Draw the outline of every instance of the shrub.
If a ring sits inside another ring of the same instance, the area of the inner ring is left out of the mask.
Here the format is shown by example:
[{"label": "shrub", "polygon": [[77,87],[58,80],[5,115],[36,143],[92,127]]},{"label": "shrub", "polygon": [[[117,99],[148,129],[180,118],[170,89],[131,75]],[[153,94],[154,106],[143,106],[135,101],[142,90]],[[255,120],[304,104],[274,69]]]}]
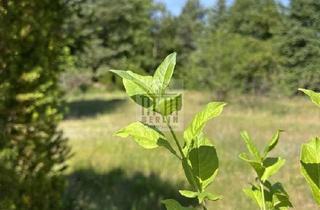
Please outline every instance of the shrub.
[{"label": "shrub", "polygon": [[0,128],[1,132],[0,141],[0,166],[1,170],[0,179],[0,186],[1,190],[0,203],[1,209],[32,210],[58,210],[61,206],[61,193],[64,188],[64,180],[61,174],[65,167],[64,162],[69,150],[66,144],[66,140],[57,129],[57,124],[62,118],[59,108],[61,101],[61,93],[58,87],[58,78],[66,58],[65,39],[62,34],[63,22],[67,13],[65,1],[61,0],[54,1],[46,0],[37,1],[21,0],[7,0],[0,3],[0,35],[1,39],[0,48],[1,53],[0,60]]}]

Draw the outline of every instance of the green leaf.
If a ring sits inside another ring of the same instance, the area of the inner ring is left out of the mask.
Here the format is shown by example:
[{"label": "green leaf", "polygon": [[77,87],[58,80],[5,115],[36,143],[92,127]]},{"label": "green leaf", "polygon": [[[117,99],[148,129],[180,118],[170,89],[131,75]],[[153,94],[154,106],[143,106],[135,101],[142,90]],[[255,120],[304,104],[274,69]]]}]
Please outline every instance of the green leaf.
[{"label": "green leaf", "polygon": [[133,82],[129,80],[125,79],[123,79],[123,82],[126,92],[130,97],[130,98],[138,104],[146,108],[149,108],[153,106],[154,97],[151,97],[149,93],[140,87],[140,86]]},{"label": "green leaf", "polygon": [[261,178],[261,179],[263,182],[267,180],[270,177],[279,171],[279,170],[285,163],[285,161],[286,160],[279,157],[277,158],[266,158],[263,162],[263,166],[265,169],[262,177]]},{"label": "green leaf", "polygon": [[[285,210],[292,206],[288,195],[281,184],[282,183],[277,183],[272,185],[268,180],[264,184],[264,198],[267,209],[280,210]],[[252,184],[251,188],[247,188],[243,189],[244,193],[252,200],[257,203],[260,208],[262,208],[263,202],[263,197],[261,192],[261,188],[260,186],[258,187]]]},{"label": "green leaf", "polygon": [[320,206],[320,139],[318,138],[313,138],[309,143],[305,144],[303,144],[301,151],[301,159],[300,157],[301,169],[302,173],[306,180],[312,192],[314,198],[318,205]]},{"label": "green leaf", "polygon": [[273,175],[284,165],[285,161],[285,160],[279,157],[280,158],[267,158],[262,162],[261,162],[254,160],[250,160],[247,155],[248,154],[243,153],[239,155],[240,158],[248,163],[254,169],[257,174],[257,175],[262,181],[266,181],[267,179]]},{"label": "green leaf", "polygon": [[196,115],[191,123],[187,128],[184,133],[184,137],[186,141],[186,145],[190,145],[193,139],[201,133],[207,122],[207,121],[220,115],[223,110],[223,107],[227,104],[220,102],[211,102],[200,112]]},{"label": "green leaf", "polygon": [[264,153],[264,157],[266,157],[268,153],[274,149],[278,142],[280,137],[280,133],[284,131],[282,130],[278,130],[273,136],[266,148],[265,147]]},{"label": "green leaf", "polygon": [[303,92],[307,95],[309,96],[313,103],[317,105],[318,106],[320,106],[320,93],[318,93],[314,91],[300,88],[299,90]]},{"label": "green leaf", "polygon": [[199,204],[204,203],[202,202],[206,200],[207,199],[212,201],[216,201],[222,199],[222,196],[216,195],[206,191],[201,192],[197,192],[186,190],[180,190],[179,193],[185,197],[190,198],[198,198]]},{"label": "green leaf", "polygon": [[174,96],[160,99],[160,101],[157,101],[156,104],[155,111],[165,116],[169,115],[177,111],[181,110],[182,106],[182,95],[180,94]]},{"label": "green leaf", "polygon": [[115,70],[109,70],[122,78],[123,78],[126,91],[129,96],[144,94],[148,95],[151,99],[156,94],[155,89],[153,82],[153,78],[150,76],[143,76],[135,73],[131,71]]},{"label": "green leaf", "polygon": [[135,122],[122,129],[118,131],[117,131],[115,135],[121,137],[126,137],[130,136],[141,146],[147,149],[151,149],[155,148],[159,146],[159,139],[164,139],[164,136],[155,130],[147,126],[140,122]]},{"label": "green leaf", "polygon": [[290,208],[288,207],[293,207],[293,206],[289,199],[289,196],[283,187],[281,183],[278,182],[273,185],[272,185],[271,189],[272,197],[273,204],[276,209],[283,210]]},{"label": "green leaf", "polygon": [[244,140],[248,150],[252,156],[253,156],[255,160],[259,160],[259,161],[261,160],[261,156],[257,148],[254,144],[248,133],[246,131],[242,131],[244,132],[241,132],[241,136],[243,140]]},{"label": "green leaf", "polygon": [[194,198],[198,196],[198,192],[191,191],[187,190],[179,190],[179,193],[183,196],[189,198]]},{"label": "green leaf", "polygon": [[255,186],[253,184],[251,188],[247,188],[243,189],[243,191],[246,195],[248,197],[253,201],[257,203],[260,208],[262,208],[263,202],[263,200],[260,188],[258,188]]},{"label": "green leaf", "polygon": [[209,185],[214,179],[218,171],[219,163],[219,162],[216,150],[214,146],[201,146],[197,148],[194,148],[189,152],[188,157],[190,164],[193,176],[197,178],[199,181],[201,185],[201,189],[203,189]]},{"label": "green leaf", "polygon": [[153,75],[154,82],[157,86],[161,93],[164,93],[165,90],[169,84],[176,64],[176,53],[171,53],[173,54],[168,55],[165,59],[159,66],[155,72],[154,77]]},{"label": "green leaf", "polygon": [[239,157],[250,165],[255,171],[258,177],[261,178],[263,175],[265,171],[265,169],[262,164],[261,162],[254,160],[250,160],[247,155],[248,154],[243,153],[239,155]]},{"label": "green leaf", "polygon": [[190,145],[185,145],[183,149],[184,154],[187,156],[191,149],[195,148],[199,148],[201,146],[206,146],[204,145],[210,146],[214,146],[208,138],[204,136],[203,132],[201,132],[198,136],[194,137],[194,138]]},{"label": "green leaf", "polygon": [[185,207],[181,206],[181,204],[176,201],[172,199],[166,199],[168,200],[163,200],[162,202],[165,206],[167,210],[195,210],[197,209]]},{"label": "green leaf", "polygon": [[199,193],[198,197],[199,203],[203,203],[203,201],[207,199],[211,201],[216,201],[222,199],[222,196],[216,195],[206,191]]}]

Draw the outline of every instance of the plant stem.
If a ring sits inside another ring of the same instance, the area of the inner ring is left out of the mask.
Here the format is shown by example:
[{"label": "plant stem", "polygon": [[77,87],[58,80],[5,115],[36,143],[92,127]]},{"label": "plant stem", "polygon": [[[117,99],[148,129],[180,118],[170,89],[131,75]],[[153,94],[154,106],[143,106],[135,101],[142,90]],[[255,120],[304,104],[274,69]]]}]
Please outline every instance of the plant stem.
[{"label": "plant stem", "polygon": [[202,204],[203,210],[207,210],[206,205],[204,200]]},{"label": "plant stem", "polygon": [[[177,137],[169,122],[167,118],[166,119],[166,123],[175,142],[177,146],[179,151],[182,158],[182,159],[186,159],[186,157],[184,153]],[[195,189],[199,192],[199,190],[200,190],[195,181],[193,176],[192,174],[192,178],[194,183],[192,184]],[[203,210],[207,210],[207,208],[204,200],[203,203],[201,205],[203,209]]]},{"label": "plant stem", "polygon": [[265,198],[264,193],[264,186],[261,180],[260,179],[260,184],[262,199],[262,210],[266,210]]},{"label": "plant stem", "polygon": [[166,123],[170,131],[171,135],[172,135],[177,146],[179,151],[182,158],[185,158],[185,156],[183,152],[182,148],[173,130],[169,122],[168,121],[167,119],[166,122]]},{"label": "plant stem", "polygon": [[[184,153],[177,137],[175,134],[175,133],[172,128],[168,120],[166,118],[166,123],[171,133],[171,135],[172,135],[179,150],[180,154],[182,158],[181,159],[182,161],[186,161],[187,159]],[[192,180],[189,182],[193,182],[189,184],[191,184],[193,188],[199,192],[200,190],[199,186],[198,186],[194,176],[193,177],[191,170],[190,172],[190,168],[186,169],[189,170],[190,173],[192,177]]]}]

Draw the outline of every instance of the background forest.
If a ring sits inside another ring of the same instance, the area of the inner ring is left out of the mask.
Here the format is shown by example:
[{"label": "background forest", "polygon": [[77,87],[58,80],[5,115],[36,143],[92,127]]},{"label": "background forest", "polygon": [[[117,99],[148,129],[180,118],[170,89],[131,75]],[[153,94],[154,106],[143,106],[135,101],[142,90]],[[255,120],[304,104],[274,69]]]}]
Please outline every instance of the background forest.
[{"label": "background forest", "polygon": [[[95,81],[106,85],[117,84],[116,80],[107,70],[111,68],[128,69],[138,72],[151,73],[165,56],[174,51],[178,53],[178,65],[175,77],[184,81],[185,88],[202,90],[207,89],[224,96],[231,92],[237,94],[242,93],[288,95],[296,94],[296,87],[302,87],[314,89],[319,88],[319,59],[320,47],[319,32],[320,28],[319,9],[319,2],[310,0],[293,0],[290,4],[285,6],[274,0],[236,0],[232,3],[222,0],[215,1],[214,7],[210,8],[203,7],[198,0],[188,0],[178,16],[173,16],[163,4],[149,0],[110,0],[106,1],[92,0],[76,4],[76,12],[69,20],[67,27],[70,39],[69,46],[72,54],[75,58],[73,76],[70,71],[67,79],[74,80],[82,74],[89,76]],[[80,82],[83,87],[87,85]]]}]

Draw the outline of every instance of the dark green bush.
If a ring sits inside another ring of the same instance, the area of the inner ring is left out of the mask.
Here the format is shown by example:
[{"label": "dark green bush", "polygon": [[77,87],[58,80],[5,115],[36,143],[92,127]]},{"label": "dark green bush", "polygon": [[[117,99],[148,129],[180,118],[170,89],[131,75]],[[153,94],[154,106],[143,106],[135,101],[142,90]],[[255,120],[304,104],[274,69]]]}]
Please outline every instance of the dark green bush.
[{"label": "dark green bush", "polygon": [[62,32],[64,20],[68,12],[65,1],[61,0],[52,1],[48,0],[6,0],[0,2],[0,49],[1,53],[0,60],[0,127],[1,133],[0,138],[0,208],[4,210],[16,209],[21,210],[57,210],[61,208],[60,199],[64,181],[61,174],[65,167],[65,160],[68,155],[69,150],[66,144],[66,140],[57,129],[57,124],[62,118],[59,108],[61,101],[61,93],[58,87],[58,81],[66,56],[65,39]]}]

